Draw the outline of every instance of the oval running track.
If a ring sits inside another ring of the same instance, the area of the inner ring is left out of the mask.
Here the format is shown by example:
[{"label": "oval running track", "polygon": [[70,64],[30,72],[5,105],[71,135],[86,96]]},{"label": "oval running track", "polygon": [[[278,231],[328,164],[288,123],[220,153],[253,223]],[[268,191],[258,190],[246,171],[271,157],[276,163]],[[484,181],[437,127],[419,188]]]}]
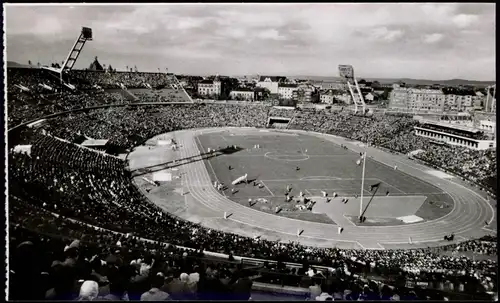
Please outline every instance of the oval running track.
[{"label": "oval running track", "polygon": [[[390,166],[397,165],[399,170],[409,175],[436,185],[453,198],[454,206],[451,212],[438,219],[425,222],[399,226],[357,226],[353,224],[344,226],[344,231],[339,236],[336,225],[305,221],[278,216],[253,209],[234,202],[222,195],[214,188],[207,170],[204,161],[197,161],[184,165],[183,187],[187,189],[188,195],[197,202],[220,214],[222,219],[224,212],[232,215],[225,220],[219,220],[217,225],[223,225],[227,220],[249,229],[243,235],[248,236],[254,233],[255,228],[263,229],[279,238],[291,238],[306,245],[310,245],[317,242],[319,246],[334,246],[342,248],[343,244],[349,243],[348,247],[353,249],[353,244],[364,249],[383,249],[385,244],[389,244],[391,248],[407,248],[411,236],[412,247],[426,247],[430,244],[442,241],[444,236],[452,233],[456,235],[457,240],[464,240],[470,237],[476,237],[482,232],[486,222],[491,222],[494,217],[494,209],[481,195],[453,181],[436,177],[425,172],[428,168],[399,155],[394,155],[368,146],[369,155],[372,159]],[[212,128],[208,129],[187,130],[176,132],[175,137],[180,146],[181,158],[198,156],[200,152],[196,143],[197,136],[203,133],[234,130],[239,128]],[[350,145],[350,149],[359,152],[362,148],[356,143],[339,137],[317,133],[293,130],[287,130],[290,132],[311,135],[339,144]],[[302,234],[297,236],[298,230],[302,230]],[[231,222],[227,222],[229,228]]]}]

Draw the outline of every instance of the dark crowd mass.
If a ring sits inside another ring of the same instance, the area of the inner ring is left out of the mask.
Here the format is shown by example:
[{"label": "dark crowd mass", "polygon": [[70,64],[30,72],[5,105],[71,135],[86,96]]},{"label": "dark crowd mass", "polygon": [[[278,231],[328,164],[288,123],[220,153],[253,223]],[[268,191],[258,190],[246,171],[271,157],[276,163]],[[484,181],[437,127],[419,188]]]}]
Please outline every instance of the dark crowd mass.
[{"label": "dark crowd mass", "polygon": [[[410,116],[382,115],[359,116],[347,111],[285,110],[266,105],[238,104],[162,104],[136,105],[105,90],[123,83],[128,87],[161,86],[172,82],[172,76],[158,73],[104,73],[73,71],[70,76],[77,80],[77,90],[63,88],[44,71],[36,69],[8,69],[8,128],[55,113],[72,111],[49,119],[38,128],[17,127],[9,133],[8,167],[9,189],[9,298],[15,300],[251,300],[255,283],[301,287],[309,290],[303,299],[322,301],[333,300],[406,300],[492,299],[497,290],[497,237],[491,236],[436,248],[397,250],[356,250],[307,247],[294,242],[283,243],[245,237],[210,229],[168,214],[145,198],[133,183],[125,161],[113,155],[128,151],[155,135],[182,129],[230,126],[266,128],[269,117],[280,116],[293,119],[287,128],[332,134],[360,141],[405,155],[420,148],[424,151],[414,156],[420,161],[455,174],[496,194],[491,182],[496,183],[496,150],[478,151],[432,144],[411,132],[416,123]],[[96,139],[107,139],[107,154],[78,146],[84,136]],[[19,153],[14,145],[31,144],[31,149]],[[263,259],[257,264],[249,264],[240,257]],[[54,89],[40,88],[40,82]]]}]

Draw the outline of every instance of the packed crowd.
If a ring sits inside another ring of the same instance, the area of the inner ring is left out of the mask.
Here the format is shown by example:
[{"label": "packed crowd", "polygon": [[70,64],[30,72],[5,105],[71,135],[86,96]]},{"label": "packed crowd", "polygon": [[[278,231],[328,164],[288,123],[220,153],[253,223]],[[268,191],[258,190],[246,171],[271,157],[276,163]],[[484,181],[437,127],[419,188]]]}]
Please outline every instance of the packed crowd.
[{"label": "packed crowd", "polygon": [[446,249],[450,248],[454,251],[461,252],[469,252],[481,255],[492,256],[497,256],[497,238],[490,236],[486,236],[479,239],[471,240],[464,242],[460,243],[460,245],[456,245],[446,246],[441,249]]},{"label": "packed crowd", "polygon": [[497,166],[496,150],[477,151],[461,147],[441,146],[428,145],[423,152],[416,155],[415,157],[434,166],[463,177],[466,179],[489,188],[495,187],[496,192],[496,180],[497,174],[496,170]]},{"label": "packed crowd", "polygon": [[128,88],[146,88],[149,86],[153,88],[166,86],[170,87],[171,83],[175,83],[174,75],[163,73],[126,72],[115,72],[83,70],[71,70],[71,76],[75,78],[86,81],[94,85],[98,85],[103,88],[120,88],[120,84],[122,84]]},{"label": "packed crowd", "polygon": [[146,102],[144,103],[151,102],[190,102],[189,98],[185,94],[182,89],[177,90],[168,88],[169,89],[162,89],[161,91],[149,90],[131,90],[131,94],[132,93],[139,98],[140,102]]},{"label": "packed crowd", "polygon": [[45,210],[36,208],[19,201],[11,207],[10,240],[9,298],[15,300],[142,300],[247,300],[251,298],[253,281],[302,287],[310,290],[305,299],[323,301],[327,298],[346,300],[395,300],[428,299],[443,300],[443,294],[435,291],[425,291],[421,289],[408,289],[396,280],[396,287],[360,278],[349,270],[357,270],[341,261],[336,261],[331,269],[313,267],[306,261],[298,267],[286,267],[282,262],[274,263],[265,262],[255,266],[232,260],[215,258],[205,255],[202,250],[190,250],[153,241],[147,242],[129,235],[114,234],[105,230],[98,230],[77,222],[66,220]]},{"label": "packed crowd", "polygon": [[[7,100],[8,114],[8,125],[12,126],[54,113],[81,108],[110,104],[118,104],[128,102],[123,94],[116,91],[116,89],[121,89],[120,83],[129,88],[140,88],[149,89],[159,87],[165,87],[170,88],[175,81],[172,75],[168,75],[164,73],[115,73],[92,71],[72,70],[70,81],[80,90],[73,90],[61,84],[57,75],[46,70],[38,69],[26,69],[14,68],[8,70],[7,85],[8,95]],[[166,102],[165,97],[149,93],[143,96],[144,100],[139,102]],[[183,92],[171,92],[168,96],[176,102],[185,102],[189,100]]]},{"label": "packed crowd", "polygon": [[29,214],[40,214],[39,209],[79,221],[134,237],[141,237],[165,243],[234,255],[270,259],[275,259],[278,255],[282,260],[303,263],[305,259],[308,263],[339,267],[339,260],[356,264],[362,262],[358,270],[363,273],[365,266],[382,276],[400,275],[402,269],[408,277],[423,279],[435,279],[464,283],[463,279],[473,276],[478,288],[487,289],[492,288],[488,281],[496,273],[496,262],[488,260],[476,261],[466,258],[459,258],[443,256],[425,250],[391,251],[368,251],[309,248],[295,243],[284,244],[262,240],[251,239],[232,234],[227,234],[169,216],[145,199],[132,184],[122,161],[114,157],[92,151],[47,135],[35,134],[31,151],[24,154],[11,151],[9,155],[9,188],[11,213],[22,206],[33,211],[20,211],[10,216],[18,226],[29,228],[30,226],[48,233],[54,232],[61,234],[54,225],[46,224],[41,214],[35,221]]},{"label": "packed crowd", "polygon": [[69,116],[62,116],[49,121],[45,128],[55,136],[71,141],[75,134],[83,134],[88,137],[96,139],[109,139],[109,144],[118,146],[127,149],[134,146],[143,140],[158,134],[188,128],[233,126],[256,127],[266,127],[269,107],[248,105],[246,106],[226,104],[190,104],[182,105],[172,104],[160,107],[155,105],[147,106],[139,106],[117,107],[93,110],[83,113],[76,113]]},{"label": "packed crowd", "polygon": [[272,107],[270,111],[269,112],[269,117],[274,117],[291,118],[295,115],[296,111],[292,108],[288,108]]},{"label": "packed crowd", "polygon": [[[182,294],[178,298],[208,298],[203,289],[220,289],[207,286],[209,277],[221,282],[230,279],[222,292],[232,298],[248,298],[249,270],[236,274],[221,264],[216,270],[198,260],[185,266],[180,256],[191,253],[160,244],[165,243],[233,255],[334,267],[337,272],[373,273],[385,277],[401,276],[405,278],[439,284],[468,285],[470,293],[495,289],[497,262],[489,260],[476,261],[466,257],[444,256],[432,250],[402,250],[380,251],[325,249],[306,247],[293,243],[280,243],[247,238],[210,229],[170,216],[144,198],[132,183],[123,161],[111,156],[83,148],[69,142],[82,135],[96,139],[110,139],[110,144],[129,149],[156,134],[188,128],[231,126],[265,127],[269,116],[277,114],[270,106],[223,104],[172,104],[163,106],[126,106],[97,109],[60,116],[50,120],[43,127],[45,134],[35,130],[28,137],[33,148],[27,153],[18,153],[9,148],[9,206],[11,230],[11,256],[15,256],[11,274],[13,291],[19,297],[27,294],[21,281],[38,281],[36,275],[48,273],[51,278],[39,289],[34,289],[37,297],[69,299],[67,290],[81,287],[78,281],[96,279],[97,285],[109,289],[103,293],[92,291],[92,297],[122,298],[126,294],[139,300],[143,293],[176,298],[178,289],[165,286],[175,280]],[[494,152],[486,152],[478,157],[478,152],[444,147],[429,147],[428,143],[410,133],[415,121],[405,116],[356,116],[346,112],[316,111],[305,110],[297,112],[289,127],[333,134],[366,142],[403,153],[422,148],[425,152],[418,155],[423,160],[454,172],[476,182],[483,182],[485,178],[496,177]],[[414,294],[405,294],[402,286],[394,291],[369,285],[364,287],[340,274],[340,280],[327,286],[313,279],[310,283],[319,296],[325,294],[349,299],[391,297],[397,294],[410,299]],[[49,113],[116,102],[103,91],[79,93],[65,91],[49,94]],[[9,96],[9,118],[12,124],[28,121],[41,115],[36,97],[13,89]],[[161,270],[154,271],[152,258],[137,237],[158,241],[149,248],[161,259]],[[496,254],[496,243],[478,245],[471,242],[457,248]],[[26,261],[35,248],[49,254],[38,266]],[[238,297],[238,280],[243,280],[245,297]],[[21,82],[27,87],[36,87],[29,77]],[[304,277],[304,271],[291,272],[274,271]],[[22,99],[28,104],[19,108],[18,99]],[[36,244],[26,244],[15,247],[28,239]],[[107,229],[98,231],[89,225]],[[260,272],[256,275],[272,277]],[[131,266],[120,267],[119,263]],[[62,235],[66,241],[58,240]]]}]

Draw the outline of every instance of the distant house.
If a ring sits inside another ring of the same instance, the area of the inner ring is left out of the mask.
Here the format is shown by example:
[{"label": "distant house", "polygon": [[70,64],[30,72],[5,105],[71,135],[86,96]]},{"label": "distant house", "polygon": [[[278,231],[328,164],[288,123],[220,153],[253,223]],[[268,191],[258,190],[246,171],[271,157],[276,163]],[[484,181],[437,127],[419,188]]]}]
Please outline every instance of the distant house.
[{"label": "distant house", "polygon": [[370,101],[370,102],[374,101],[375,97],[372,93],[369,93],[364,96],[365,101]]},{"label": "distant house", "polygon": [[260,76],[256,86],[264,88],[266,88],[271,92],[269,93],[277,95],[278,93],[278,84],[281,83],[285,83],[287,79],[286,77],[280,76]]},{"label": "distant house", "polygon": [[231,100],[238,100],[253,101],[255,98],[255,92],[251,89],[239,88],[236,90],[234,90],[230,92],[230,96]]},{"label": "distant house", "polygon": [[199,95],[208,96],[220,96],[221,94],[221,84],[220,79],[216,78],[213,80],[203,80],[198,83],[198,93]]},{"label": "distant house", "polygon": [[335,99],[334,96],[333,90],[327,90],[320,93],[320,102],[322,103],[329,104],[333,104]]}]

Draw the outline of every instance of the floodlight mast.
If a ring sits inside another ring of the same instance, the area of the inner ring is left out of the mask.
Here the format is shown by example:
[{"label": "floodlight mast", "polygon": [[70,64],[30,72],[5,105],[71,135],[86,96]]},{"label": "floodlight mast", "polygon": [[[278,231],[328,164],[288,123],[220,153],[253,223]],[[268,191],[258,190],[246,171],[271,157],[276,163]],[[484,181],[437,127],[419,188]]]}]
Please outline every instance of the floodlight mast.
[{"label": "floodlight mast", "polygon": [[346,83],[354,103],[356,114],[358,111],[358,107],[361,106],[364,114],[366,111],[366,105],[363,98],[359,85],[354,75],[354,71],[352,65],[339,65],[338,67],[340,76]]},{"label": "floodlight mast", "polygon": [[81,33],[76,40],[65,61],[59,72],[61,83],[63,83],[63,71],[71,71],[79,56],[84,46],[87,41],[92,41],[93,39],[92,33],[92,29],[87,27],[82,27]]}]

